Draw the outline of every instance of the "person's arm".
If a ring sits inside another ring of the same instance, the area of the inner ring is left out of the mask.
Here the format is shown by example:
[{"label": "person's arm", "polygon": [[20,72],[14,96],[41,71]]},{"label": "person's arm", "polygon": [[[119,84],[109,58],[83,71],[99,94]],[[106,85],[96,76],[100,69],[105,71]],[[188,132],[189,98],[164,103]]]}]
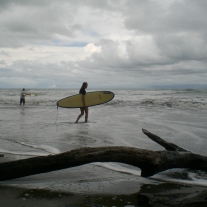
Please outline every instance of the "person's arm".
[{"label": "person's arm", "polygon": [[86,107],[85,95],[82,94],[82,97],[84,108]]},{"label": "person's arm", "polygon": [[21,95],[22,98],[25,98],[26,94],[27,96],[26,92],[23,92]]}]

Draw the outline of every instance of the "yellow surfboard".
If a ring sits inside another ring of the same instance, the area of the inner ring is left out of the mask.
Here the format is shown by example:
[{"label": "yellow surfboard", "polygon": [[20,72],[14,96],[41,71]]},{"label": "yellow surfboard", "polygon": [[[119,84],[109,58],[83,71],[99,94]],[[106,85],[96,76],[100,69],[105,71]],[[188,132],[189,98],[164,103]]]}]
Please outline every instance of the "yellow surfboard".
[{"label": "yellow surfboard", "polygon": [[[113,92],[107,91],[96,91],[94,92],[90,92],[86,93],[85,98],[86,106],[90,107],[106,103],[112,100],[114,97],[115,96]],[[82,94],[78,94],[76,95],[70,96],[65,98],[58,101],[57,104],[58,107],[69,108],[78,108],[83,107],[83,105]]]}]

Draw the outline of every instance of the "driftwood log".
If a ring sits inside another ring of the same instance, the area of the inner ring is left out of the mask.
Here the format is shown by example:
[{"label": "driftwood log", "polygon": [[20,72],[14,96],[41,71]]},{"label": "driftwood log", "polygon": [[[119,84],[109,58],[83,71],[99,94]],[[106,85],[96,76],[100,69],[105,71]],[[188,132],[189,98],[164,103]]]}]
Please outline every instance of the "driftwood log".
[{"label": "driftwood log", "polygon": [[156,135],[153,134],[144,129],[143,128],[142,132],[151,139],[159,144],[164,147],[168,151],[153,151],[144,149],[140,149],[132,147],[115,146],[101,147],[95,147],[91,148],[89,147],[77,149],[67,152],[55,155],[43,156],[14,161],[3,163],[0,164],[0,179],[1,181],[37,174],[78,166],[94,162],[118,162],[127,164],[135,166],[141,169],[141,176],[148,177],[160,172],[163,171],[174,168],[186,168],[202,170],[207,171],[207,157],[190,152],[174,144],[167,142]]}]

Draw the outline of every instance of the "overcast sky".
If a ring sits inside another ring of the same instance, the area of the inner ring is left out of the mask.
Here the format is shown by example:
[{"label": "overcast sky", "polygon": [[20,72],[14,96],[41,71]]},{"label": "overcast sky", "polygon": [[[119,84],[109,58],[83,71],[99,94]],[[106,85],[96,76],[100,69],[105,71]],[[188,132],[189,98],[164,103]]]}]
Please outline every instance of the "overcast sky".
[{"label": "overcast sky", "polygon": [[88,82],[90,88],[134,88],[157,87],[184,87],[188,88],[197,87],[207,87],[207,0],[201,0],[17,0],[0,0],[0,88],[79,88],[84,81]]}]

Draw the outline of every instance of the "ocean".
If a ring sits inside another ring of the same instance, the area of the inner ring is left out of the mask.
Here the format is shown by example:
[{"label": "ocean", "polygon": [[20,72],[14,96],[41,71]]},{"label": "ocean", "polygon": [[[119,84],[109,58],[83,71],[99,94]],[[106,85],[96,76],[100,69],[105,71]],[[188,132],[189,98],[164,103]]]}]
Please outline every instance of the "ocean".
[{"label": "ocean", "polygon": [[[26,96],[26,102],[25,106],[19,106],[20,93],[21,89],[0,89],[0,154],[11,155],[17,159],[22,159],[34,156],[46,156],[84,147],[113,146],[127,146],[153,150],[165,150],[163,148],[151,140],[142,133],[143,128],[159,136],[164,139],[190,151],[207,156],[207,132],[206,128],[207,124],[207,90],[195,90],[191,89],[181,90],[143,90],[139,89],[117,90],[111,90],[115,95],[113,100],[105,104],[89,108],[89,122],[84,123],[84,118],[82,117],[79,124],[74,123],[80,112],[80,109],[75,109],[57,108],[56,102],[65,97],[77,94],[80,89],[29,89],[25,91],[33,96]],[[184,169],[175,169],[163,172],[148,178],[142,178],[140,175],[140,169],[120,163],[93,163],[87,165],[44,174],[37,175],[1,182],[5,186],[19,186],[31,189],[47,189],[51,191],[56,190],[63,192],[71,192],[79,194],[95,193],[106,194],[130,194],[138,192],[143,185],[157,184],[164,182],[171,182],[181,184],[187,184],[201,186],[207,186],[207,173],[199,171]],[[88,88],[87,92],[96,91]]]}]

